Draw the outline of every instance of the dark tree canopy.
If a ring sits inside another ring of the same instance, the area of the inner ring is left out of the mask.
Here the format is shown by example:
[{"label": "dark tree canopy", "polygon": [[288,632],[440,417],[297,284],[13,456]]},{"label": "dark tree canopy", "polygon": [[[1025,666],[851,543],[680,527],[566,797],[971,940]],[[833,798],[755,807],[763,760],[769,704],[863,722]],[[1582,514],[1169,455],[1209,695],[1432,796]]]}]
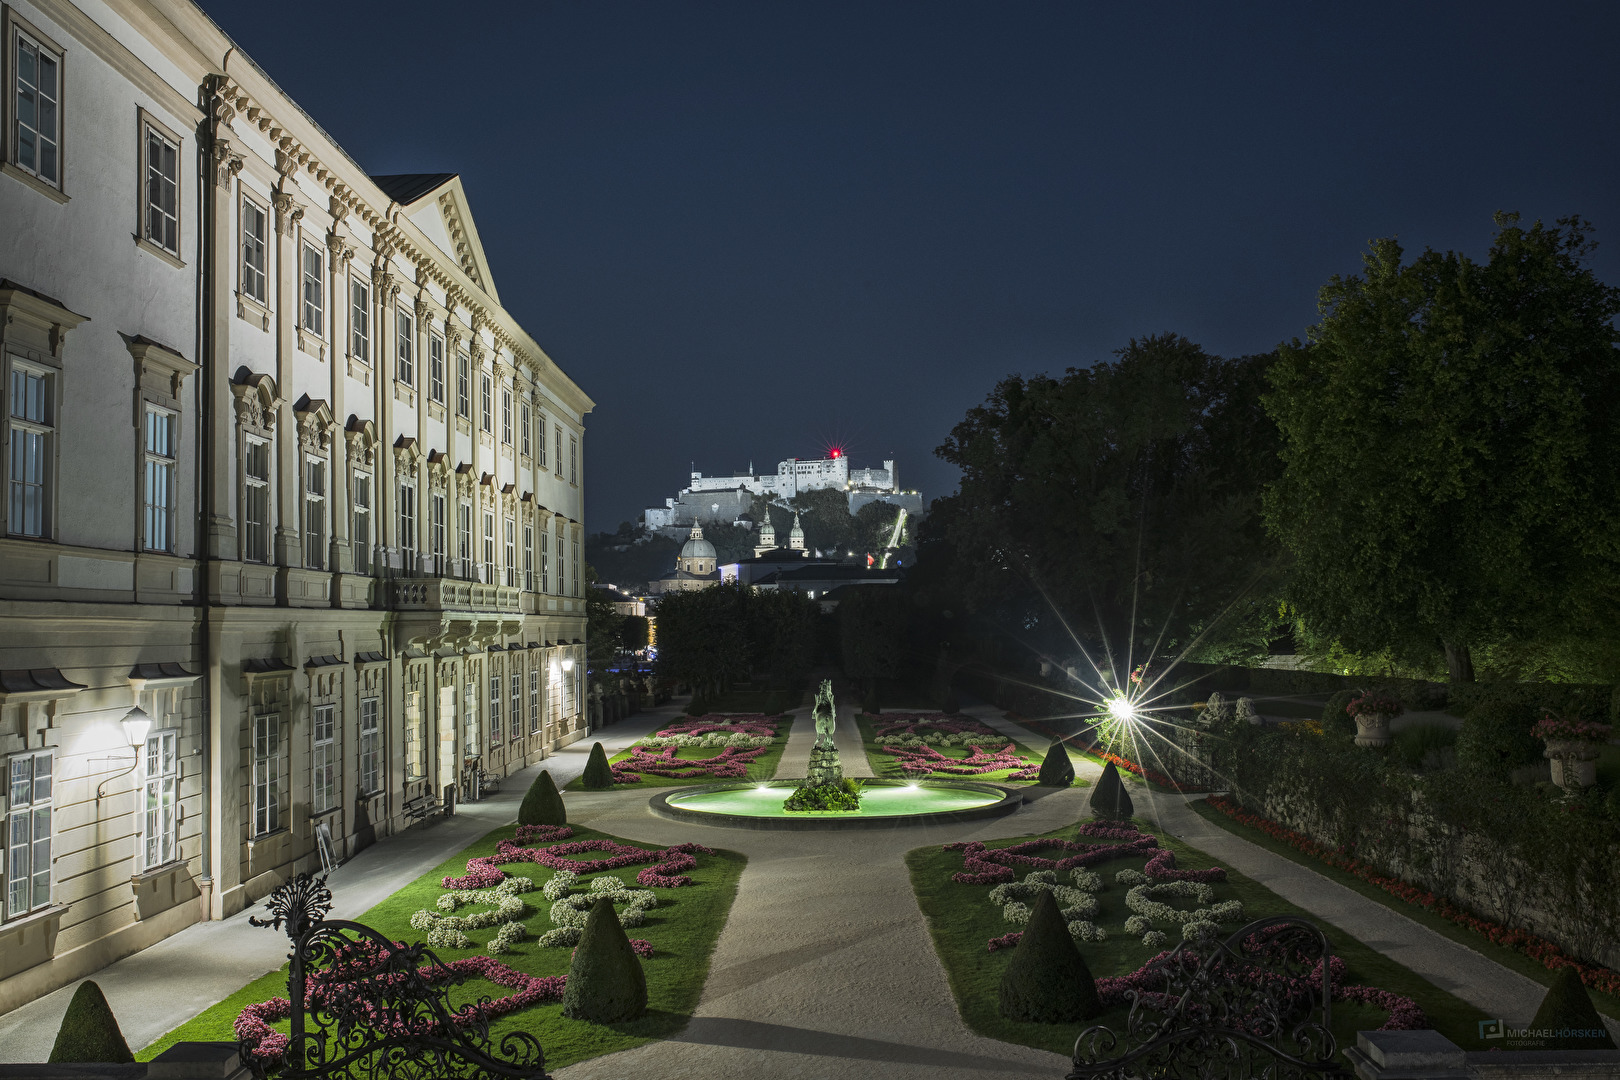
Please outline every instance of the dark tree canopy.
[{"label": "dark tree canopy", "polygon": [[1281,348],[1264,404],[1281,431],[1284,471],[1265,497],[1265,523],[1293,557],[1289,596],[1305,621],[1356,650],[1438,651],[1443,643],[1454,679],[1472,679],[1471,650],[1563,632],[1560,627],[1607,624],[1614,600],[1620,395],[1614,317],[1620,310],[1620,292],[1598,281],[1584,263],[1591,249],[1579,220],[1522,227],[1515,215],[1501,215],[1487,261],[1427,250],[1406,266],[1395,240],[1373,242],[1362,276],[1336,277],[1320,291],[1321,321],[1306,338]]},{"label": "dark tree canopy", "polygon": [[1275,471],[1275,432],[1258,405],[1269,355],[1224,360],[1175,334],[1163,334],[1129,342],[1113,360],[1053,377],[1008,377],[955,428],[936,454],[963,470],[959,493],[936,501],[924,528],[926,547],[951,559],[953,586],[976,611],[999,614],[1004,625],[1019,629],[1055,624],[1054,611],[1093,642],[1100,632],[1117,648],[1133,640],[1138,654],[1162,635],[1164,648],[1183,648],[1222,619],[1234,602],[1253,595],[1272,552],[1258,514],[1261,487]]},{"label": "dark tree canopy", "polygon": [[659,674],[713,693],[756,673],[768,674],[784,684],[800,682],[814,661],[818,609],[814,602],[793,591],[760,590],[732,582],[693,591],[665,594],[656,608]]}]

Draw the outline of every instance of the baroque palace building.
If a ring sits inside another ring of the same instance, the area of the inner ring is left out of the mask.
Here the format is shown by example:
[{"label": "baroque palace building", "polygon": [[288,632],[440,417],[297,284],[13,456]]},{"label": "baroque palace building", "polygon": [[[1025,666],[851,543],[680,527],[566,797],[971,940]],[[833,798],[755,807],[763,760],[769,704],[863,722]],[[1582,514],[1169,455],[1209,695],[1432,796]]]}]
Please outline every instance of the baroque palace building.
[{"label": "baroque palace building", "polygon": [[0,877],[0,1012],[31,999],[203,919],[226,918],[298,871],[319,866],[325,845],[336,859],[583,736],[584,608],[580,543],[583,418],[593,404],[502,306],[456,175],[369,176],[189,0],[16,0],[3,10],[4,161],[0,165],[0,451],[7,488],[0,551]]}]

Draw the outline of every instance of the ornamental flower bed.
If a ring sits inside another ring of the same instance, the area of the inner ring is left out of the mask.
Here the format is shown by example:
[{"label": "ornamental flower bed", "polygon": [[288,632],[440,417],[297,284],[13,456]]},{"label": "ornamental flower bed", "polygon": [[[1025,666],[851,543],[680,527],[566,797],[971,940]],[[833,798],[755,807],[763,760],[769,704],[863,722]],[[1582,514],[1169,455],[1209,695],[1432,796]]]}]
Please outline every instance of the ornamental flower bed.
[{"label": "ornamental flower bed", "polygon": [[761,714],[728,715],[724,714],[706,714],[700,717],[683,720],[655,733],[657,737],[666,738],[687,735],[702,735],[719,732],[774,737],[778,735],[777,723]]},{"label": "ornamental flower bed", "polygon": [[1346,713],[1353,717],[1365,715],[1381,715],[1392,718],[1402,715],[1405,711],[1402,703],[1397,699],[1385,694],[1367,692],[1349,702],[1346,707]]},{"label": "ornamental flower bed", "polygon": [[1611,725],[1594,721],[1564,718],[1548,713],[1530,729],[1532,735],[1543,740],[1566,740],[1596,742],[1607,742],[1611,734]]},{"label": "ornamental flower bed", "polygon": [[939,735],[955,735],[968,734],[994,736],[999,734],[982,722],[965,716],[952,716],[941,713],[890,713],[869,716],[877,738],[907,735],[922,737],[926,728]]},{"label": "ornamental flower bed", "polygon": [[[489,1020],[536,1005],[561,1001],[566,984],[566,976],[529,976],[489,957],[472,957],[446,962],[440,966],[424,965],[418,970],[433,983],[459,978],[482,978],[515,991],[509,995],[468,1004],[454,1014],[452,1022],[466,1023],[479,1019]],[[277,998],[244,1008],[232,1025],[245,1053],[264,1065],[281,1061],[289,1047],[289,1038],[270,1025],[290,1017],[292,1005],[288,998]],[[330,994],[357,974],[350,965],[341,964],[311,971],[306,982],[306,1005],[312,1011],[320,1008]],[[409,1026],[392,1014],[380,1013],[372,1019],[375,1027],[382,1035],[406,1034]],[[386,953],[370,957],[356,957],[357,962],[367,967],[386,958]]]},{"label": "ornamental flower bed", "polygon": [[1314,858],[1357,877],[1404,901],[1426,909],[1455,924],[1476,932],[1493,943],[1527,955],[1552,972],[1565,967],[1574,968],[1586,986],[1612,995],[1620,995],[1620,972],[1570,957],[1557,945],[1534,934],[1473,915],[1447,899],[1380,872],[1372,865],[1355,858],[1344,850],[1332,848],[1260,815],[1249,812],[1236,802],[1216,795],[1205,800],[1214,809],[1240,823],[1256,829]]},{"label": "ornamental flower bed", "polygon": [[971,775],[1010,770],[1009,780],[1033,780],[1039,775],[1039,763],[1029,761],[1010,748],[993,751],[986,750],[976,745],[968,745],[969,755],[964,758],[953,758],[941,753],[930,746],[925,745],[914,748],[895,746],[879,746],[877,751],[897,757],[900,771],[910,776],[924,777],[936,774],[957,775]]},{"label": "ornamental flower bed", "polygon": [[[507,876],[498,866],[523,862],[584,874],[654,863],[637,874],[637,882],[646,887],[683,887],[693,884],[683,872],[696,866],[694,853],[713,854],[713,849],[694,843],[686,843],[659,850],[638,848],[605,840],[556,843],[544,848],[527,848],[520,845],[536,840],[565,840],[574,834],[568,826],[518,826],[515,839],[498,841],[496,855],[470,859],[465,876],[442,878],[442,886],[447,889],[471,889],[494,888]],[[588,851],[613,852],[608,858],[580,860],[568,857]]]},{"label": "ornamental flower bed", "polygon": [[750,749],[725,748],[717,755],[700,759],[682,759],[677,757],[677,748],[672,746],[652,753],[637,746],[632,748],[630,758],[609,765],[615,784],[640,783],[644,774],[674,779],[686,779],[705,776],[717,779],[747,779],[749,765],[769,748],[763,746]]}]

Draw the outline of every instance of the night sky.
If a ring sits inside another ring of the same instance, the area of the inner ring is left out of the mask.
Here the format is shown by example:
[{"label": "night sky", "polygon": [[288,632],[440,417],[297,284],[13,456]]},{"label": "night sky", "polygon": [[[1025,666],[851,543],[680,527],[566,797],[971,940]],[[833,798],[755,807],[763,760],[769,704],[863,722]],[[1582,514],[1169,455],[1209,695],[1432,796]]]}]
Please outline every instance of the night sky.
[{"label": "night sky", "polygon": [[1001,376],[1092,364],[1134,336],[1174,330],[1225,356],[1266,350],[1313,322],[1316,291],[1333,273],[1357,272],[1367,239],[1395,234],[1411,253],[1430,245],[1484,255],[1498,208],[1550,220],[1577,212],[1597,224],[1599,275],[1620,283],[1620,4],[1305,4],[873,3],[319,3],[204,0],[204,9],[371,173],[460,172],[505,306],[598,404],[587,420],[587,527],[608,530],[682,487],[691,464],[712,475],[845,445],[859,468],[897,457],[902,482],[931,498],[950,492],[956,477],[931,451]]}]

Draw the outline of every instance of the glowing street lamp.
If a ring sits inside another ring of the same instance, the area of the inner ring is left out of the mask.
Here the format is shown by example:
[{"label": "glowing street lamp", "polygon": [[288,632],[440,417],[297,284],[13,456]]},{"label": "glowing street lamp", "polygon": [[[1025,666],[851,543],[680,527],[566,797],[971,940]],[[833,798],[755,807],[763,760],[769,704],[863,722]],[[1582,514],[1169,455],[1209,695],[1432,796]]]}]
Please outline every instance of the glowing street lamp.
[{"label": "glowing street lamp", "polygon": [[1108,702],[1107,709],[1112,718],[1119,721],[1130,721],[1136,717],[1136,710],[1133,703],[1129,699],[1122,697],[1116,697]]}]

